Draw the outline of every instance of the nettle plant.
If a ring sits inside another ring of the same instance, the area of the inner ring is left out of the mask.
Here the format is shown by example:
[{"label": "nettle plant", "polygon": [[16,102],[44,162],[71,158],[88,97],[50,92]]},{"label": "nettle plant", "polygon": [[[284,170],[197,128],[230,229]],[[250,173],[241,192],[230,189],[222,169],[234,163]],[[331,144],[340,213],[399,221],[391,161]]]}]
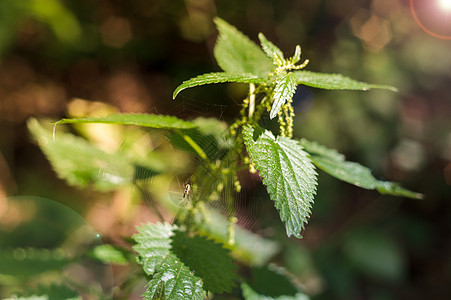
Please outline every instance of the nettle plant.
[{"label": "nettle plant", "polygon": [[[221,121],[201,118],[189,121],[170,116],[150,114],[115,114],[100,118],[86,117],[60,120],[57,124],[104,123],[139,126],[163,130],[175,147],[196,157],[199,163],[189,182],[182,189],[179,203],[161,200],[160,205],[173,212],[175,221],[141,225],[134,237],[133,249],[137,259],[149,281],[144,294],[144,299],[202,299],[213,294],[236,291],[233,287],[240,286],[242,296],[247,299],[308,299],[297,286],[290,283],[290,277],[282,267],[263,267],[278,250],[277,244],[237,226],[235,199],[241,189],[240,177],[255,173],[260,177],[284,224],[287,236],[300,238],[311,214],[317,187],[317,168],[343,181],[368,190],[376,190],[381,193],[420,199],[420,194],[402,188],[397,183],[377,180],[366,167],[354,162],[346,161],[343,155],[313,141],[293,138],[294,112],[292,99],[298,85],[323,89],[344,90],[395,89],[389,86],[364,83],[338,74],[323,74],[304,70],[309,60],[301,61],[301,47],[296,45],[293,57],[286,58],[281,50],[259,33],[260,47],[222,19],[215,18],[219,34],[213,54],[223,72],[204,74],[188,80],[177,87],[173,95],[174,99],[185,89],[203,85],[230,82],[249,84],[249,91],[237,118],[224,132]],[[113,190],[125,184],[136,185],[145,196],[147,187],[152,184],[149,178],[161,175],[165,170],[155,166],[152,161],[132,153],[106,153],[86,141],[68,134],[53,135],[33,119],[28,125],[58,174],[71,184],[81,186],[89,184],[101,190]],[[237,275],[237,264],[253,267],[253,279],[246,280]],[[269,114],[270,119],[277,119],[279,125],[276,134],[262,125]],[[224,217],[206,204],[220,200],[226,207]],[[284,278],[286,285],[262,286],[267,282],[280,282],[280,278]],[[268,288],[274,290],[273,294],[266,292]],[[163,219],[154,204],[155,212]]]}]

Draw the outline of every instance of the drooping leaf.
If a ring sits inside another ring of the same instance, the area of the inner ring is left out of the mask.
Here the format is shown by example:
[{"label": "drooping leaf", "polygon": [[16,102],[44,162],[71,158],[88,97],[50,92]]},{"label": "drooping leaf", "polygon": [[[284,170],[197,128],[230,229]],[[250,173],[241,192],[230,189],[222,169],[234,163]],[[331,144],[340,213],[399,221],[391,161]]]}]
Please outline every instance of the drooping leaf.
[{"label": "drooping leaf", "polygon": [[145,127],[167,129],[188,129],[197,127],[193,123],[176,118],[178,117],[171,116],[151,114],[135,114],[131,113],[129,114],[114,114],[104,117],[91,117],[83,118],[63,119],[55,123],[55,125],[60,124],[93,123],[118,124],[119,125],[133,125]]},{"label": "drooping leaf", "polygon": [[314,141],[310,141],[304,138],[303,138],[299,141],[304,148],[305,151],[312,155],[317,155],[327,157],[336,160],[344,160],[345,156],[334,149],[324,146]]},{"label": "drooping leaf", "polygon": [[222,293],[225,291],[230,292],[234,284],[233,280],[237,278],[235,272],[236,267],[233,263],[228,250],[224,248],[220,244],[201,236],[187,236],[184,232],[176,231],[172,239],[172,252],[199,277],[203,279],[203,288],[212,293]]},{"label": "drooping leaf", "polygon": [[168,256],[171,248],[171,242],[170,238],[173,234],[174,227],[167,223],[161,224],[163,223],[152,224],[144,224],[137,228],[139,233],[132,236],[136,243],[132,249],[138,253],[138,262],[142,264],[145,272],[149,275],[153,275],[157,267],[162,264],[166,256]]},{"label": "drooping leaf", "polygon": [[381,194],[387,194],[396,196],[400,196],[415,199],[423,199],[423,194],[411,191],[400,186],[399,183],[387,181],[378,181],[376,188]]},{"label": "drooping leaf", "polygon": [[396,196],[402,196],[417,199],[421,199],[422,195],[418,193],[410,191],[401,187],[396,183],[392,182],[380,181],[376,179],[368,168],[354,162],[346,161],[344,155],[338,153],[337,151],[318,144],[318,143],[309,141],[305,139],[301,139],[299,142],[310,155],[312,160],[317,167],[336,178],[365,189],[376,189],[383,194],[390,194]]},{"label": "drooping leaf", "polygon": [[371,173],[369,169],[357,163],[348,161],[340,160],[334,160],[330,158],[316,155],[312,155],[311,158],[315,165],[327,173],[331,175],[336,178],[354,185],[366,189],[376,189],[377,181]]},{"label": "drooping leaf", "polygon": [[149,160],[139,159],[135,157],[131,158],[121,153],[107,153],[100,149],[95,147],[82,138],[69,134],[60,133],[56,135],[54,140],[51,132],[45,129],[35,119],[31,119],[28,123],[28,128],[60,178],[65,179],[69,184],[81,187],[85,187],[91,184],[96,190],[106,191],[113,190],[121,186],[135,182],[135,181],[152,177],[161,173],[160,167],[154,167]]},{"label": "drooping leaf", "polygon": [[270,113],[270,118],[273,119],[277,114],[280,109],[288,100],[292,98],[297,87],[296,83],[296,79],[293,73],[287,73],[279,79],[276,82],[274,93],[274,101]]},{"label": "drooping leaf", "polygon": [[156,272],[152,279],[149,283],[146,291],[143,295],[144,299],[152,299],[157,291],[158,287],[161,286],[161,282],[164,282],[165,289],[164,291],[166,300],[174,300],[185,299],[202,300],[203,298],[202,280],[193,274],[187,266],[185,266],[183,262],[173,254],[166,255],[161,263],[157,268]]},{"label": "drooping leaf", "polygon": [[304,229],[310,215],[317,184],[314,166],[308,155],[297,141],[284,137],[275,137],[269,130],[256,129],[250,126],[245,126],[243,132],[246,148],[252,161],[255,165],[266,186],[271,198],[275,203],[276,207],[279,211],[281,219],[285,224],[286,230],[288,236],[294,235],[301,238],[300,232]]},{"label": "drooping leaf", "polygon": [[262,78],[267,78],[269,73],[274,67],[271,60],[267,57],[257,45],[246,36],[231,25],[219,18],[215,18],[215,22],[218,28],[219,34],[214,50],[214,54],[219,66],[226,72],[236,74],[252,74]]},{"label": "drooping leaf", "polygon": [[373,84],[357,81],[345,76],[340,74],[335,74],[319,73],[308,71],[303,70],[292,72],[295,76],[298,85],[302,84],[304,85],[322,89],[337,90],[360,90],[365,91],[371,89],[384,89],[393,91],[397,91],[397,89],[391,86],[387,85],[383,85]]},{"label": "drooping leaf", "polygon": [[281,65],[284,61],[284,56],[282,51],[275,45],[266,38],[263,33],[259,33],[258,37],[260,41],[262,49],[266,54],[267,56],[273,60],[273,62],[277,64],[277,65]]},{"label": "drooping leaf", "polygon": [[203,74],[185,81],[180,85],[176,89],[173,94],[173,99],[175,99],[178,94],[183,90],[189,88],[202,85],[217,83],[235,82],[238,83],[264,83],[265,80],[256,76],[257,75],[240,73],[215,72],[217,73],[209,73]]}]

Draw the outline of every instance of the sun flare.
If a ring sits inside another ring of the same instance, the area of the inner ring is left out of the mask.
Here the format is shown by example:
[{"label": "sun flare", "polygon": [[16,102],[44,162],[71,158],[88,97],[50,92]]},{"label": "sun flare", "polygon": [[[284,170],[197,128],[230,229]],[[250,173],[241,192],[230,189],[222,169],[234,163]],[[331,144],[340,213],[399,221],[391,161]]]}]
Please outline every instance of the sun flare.
[{"label": "sun flare", "polygon": [[438,5],[439,3],[440,8],[447,12],[451,12],[451,0],[438,0]]}]

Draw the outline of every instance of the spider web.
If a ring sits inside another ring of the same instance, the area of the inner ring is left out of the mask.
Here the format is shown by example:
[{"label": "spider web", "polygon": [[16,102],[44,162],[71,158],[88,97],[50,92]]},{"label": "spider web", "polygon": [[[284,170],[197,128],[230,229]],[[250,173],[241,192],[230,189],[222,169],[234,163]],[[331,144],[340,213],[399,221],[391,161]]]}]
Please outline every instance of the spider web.
[{"label": "spider web", "polygon": [[[186,184],[195,184],[195,186],[191,186],[191,191],[189,197],[191,201],[195,200],[204,202],[210,208],[218,211],[227,218],[232,214],[237,218],[239,226],[252,231],[257,231],[260,227],[258,221],[265,203],[264,201],[267,197],[261,184],[259,177],[255,174],[251,174],[246,170],[238,172],[238,178],[242,187],[240,193],[233,190],[233,178],[226,177],[227,182],[221,182],[226,187],[232,187],[231,189],[224,188],[218,195],[217,199],[213,200],[209,199],[211,188],[202,186],[204,180],[203,176],[208,177],[215,177],[210,182],[220,183],[222,179],[208,168],[201,159],[194,156],[185,157],[185,163],[189,168],[173,175],[167,186],[167,199],[174,205],[181,206],[184,201],[184,193]],[[222,87],[230,104],[207,103],[204,100],[184,95],[180,95],[169,110],[159,113],[175,115],[188,120],[198,117],[212,117],[228,123],[226,119],[229,118],[230,112],[236,115],[235,111],[239,111],[241,104]],[[161,136],[153,136],[154,141],[153,144],[157,147],[168,143],[167,137]],[[152,207],[156,205],[155,201],[150,194],[144,195],[144,200],[147,206]],[[226,199],[233,199],[233,211],[232,213]],[[154,178],[149,178],[142,183],[145,185],[151,185]],[[196,172],[196,166],[202,168],[204,172]],[[207,139],[203,139],[202,142],[208,143]],[[173,221],[175,216],[172,216],[169,221]],[[210,145],[212,147],[217,147],[217,145]],[[218,147],[216,151],[222,151]]]}]

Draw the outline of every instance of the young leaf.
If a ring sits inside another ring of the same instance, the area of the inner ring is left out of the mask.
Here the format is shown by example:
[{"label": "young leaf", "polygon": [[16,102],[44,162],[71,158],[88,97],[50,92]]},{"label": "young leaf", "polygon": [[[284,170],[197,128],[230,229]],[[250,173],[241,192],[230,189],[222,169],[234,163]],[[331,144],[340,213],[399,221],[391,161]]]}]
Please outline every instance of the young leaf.
[{"label": "young leaf", "polygon": [[259,33],[258,37],[259,39],[263,50],[269,58],[271,58],[276,65],[282,65],[285,59],[283,53],[278,47],[268,40],[266,38],[263,33]]},{"label": "young leaf", "polygon": [[189,88],[202,85],[217,83],[233,82],[242,83],[265,83],[265,80],[260,78],[255,75],[251,74],[247,74],[241,73],[241,74],[221,72],[211,73],[203,74],[185,81],[180,85],[176,89],[173,94],[173,99],[175,99],[178,94],[183,90]]},{"label": "young leaf", "polygon": [[219,18],[215,18],[215,22],[219,31],[219,35],[214,50],[214,54],[219,66],[226,72],[237,74],[245,74],[247,73],[255,75],[261,78],[267,78],[269,73],[274,67],[271,60],[267,57],[257,45],[246,36],[231,25]]},{"label": "young leaf", "polygon": [[203,288],[212,293],[223,293],[224,291],[231,292],[232,286],[234,285],[233,281],[236,277],[235,271],[236,267],[233,263],[228,250],[222,247],[222,245],[200,236],[187,236],[184,232],[176,231],[172,239],[172,252],[199,277],[203,279]]},{"label": "young leaf", "polygon": [[63,119],[55,123],[55,125],[59,124],[80,123],[103,123],[110,124],[129,125],[133,125],[145,127],[167,129],[189,129],[197,127],[193,123],[176,118],[178,117],[171,116],[151,114],[114,114],[104,117],[91,117],[85,118]]},{"label": "young leaf", "polygon": [[274,101],[270,113],[270,118],[273,119],[277,114],[281,107],[285,104],[287,100],[291,99],[293,96],[297,86],[295,76],[291,73],[287,73],[279,79],[276,82],[274,93]]},{"label": "young leaf", "polygon": [[121,186],[133,183],[138,180],[149,178],[160,173],[159,167],[154,167],[149,160],[137,160],[137,158],[131,158],[121,153],[107,153],[95,147],[82,138],[69,134],[59,133],[54,141],[51,132],[43,128],[34,118],[28,121],[28,128],[49,160],[59,177],[66,180],[69,184],[81,187],[85,187],[91,183],[95,189],[102,191],[107,191],[116,189]]},{"label": "young leaf", "polygon": [[393,91],[397,91],[397,88],[387,85],[371,84],[354,80],[348,77],[344,76],[340,74],[333,74],[319,73],[308,71],[301,70],[293,72],[295,76],[298,85],[301,84],[313,87],[322,89],[337,90],[361,90],[365,91],[371,89],[384,89]]},{"label": "young leaf", "polygon": [[171,242],[170,238],[173,234],[174,227],[167,223],[162,224],[158,223],[156,224],[145,224],[140,227],[137,227],[139,233],[132,236],[132,238],[138,243],[132,247],[138,254],[138,260],[143,266],[144,271],[149,275],[153,275],[157,267],[162,264],[165,258],[169,254],[171,246]]},{"label": "young leaf", "polygon": [[152,299],[157,291],[158,287],[162,285],[161,282],[164,282],[165,290],[164,292],[166,300],[192,299],[193,300],[202,300],[203,298],[202,280],[193,274],[188,267],[183,264],[175,255],[169,254],[163,259],[162,263],[158,267],[155,274],[152,279],[148,284],[146,292],[143,295],[145,299]]},{"label": "young leaf", "polygon": [[291,63],[294,64],[295,64],[300,61],[301,55],[301,48],[298,44],[295,48],[295,52],[292,58],[291,59]]},{"label": "young leaf", "polygon": [[307,154],[302,147],[297,141],[284,137],[275,138],[273,134],[268,130],[256,129],[250,126],[245,126],[243,132],[246,147],[252,161],[258,170],[276,207],[279,211],[281,218],[285,225],[288,236],[294,235],[301,238],[300,232],[304,229],[310,215],[317,184],[314,166]]},{"label": "young leaf", "polygon": [[346,161],[343,155],[334,150],[302,138],[299,142],[310,155],[312,160],[317,167],[336,178],[365,189],[377,189],[380,193],[411,198],[421,199],[422,195],[418,193],[410,191],[399,186],[398,184],[391,182],[378,181],[371,173],[369,169],[357,163]]}]

